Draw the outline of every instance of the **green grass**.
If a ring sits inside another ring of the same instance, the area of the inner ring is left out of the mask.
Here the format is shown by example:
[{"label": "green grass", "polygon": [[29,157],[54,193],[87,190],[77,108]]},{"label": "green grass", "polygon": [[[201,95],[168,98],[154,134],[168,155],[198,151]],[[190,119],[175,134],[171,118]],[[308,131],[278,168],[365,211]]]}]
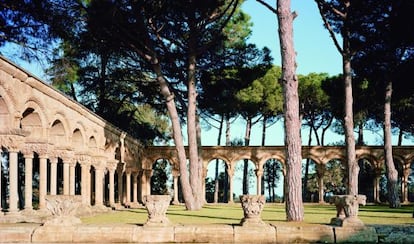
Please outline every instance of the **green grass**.
[{"label": "green grass", "polygon": [[[184,206],[170,206],[166,215],[172,223],[177,224],[238,224],[243,217],[243,213],[240,204],[220,205],[205,205],[202,210],[196,211],[186,211]],[[413,210],[413,205],[406,205],[397,209],[392,209],[387,206],[379,205],[360,206],[359,217],[366,224],[391,224],[395,225],[414,224],[414,218],[412,218]],[[88,224],[95,224],[99,223],[104,224],[116,223],[133,224],[144,224],[147,219],[147,213],[145,209],[128,209],[126,210],[114,211],[110,213],[96,215],[91,217],[86,217],[82,218],[82,222]],[[334,205],[305,204],[305,220],[302,224],[329,224],[331,218],[335,217],[336,211]],[[266,223],[279,224],[287,223],[286,221],[285,206],[282,204],[267,204],[262,213],[262,218]]]}]

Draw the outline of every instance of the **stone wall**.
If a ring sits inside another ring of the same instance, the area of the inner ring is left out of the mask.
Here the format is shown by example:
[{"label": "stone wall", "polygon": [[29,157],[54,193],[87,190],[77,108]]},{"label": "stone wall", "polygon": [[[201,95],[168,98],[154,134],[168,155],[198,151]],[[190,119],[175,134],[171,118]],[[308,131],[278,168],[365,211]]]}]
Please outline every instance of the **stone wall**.
[{"label": "stone wall", "polygon": [[112,224],[90,225],[82,224],[71,226],[44,226],[36,224],[0,224],[0,243],[7,243],[156,243],[253,243],[313,243],[317,242],[326,243],[405,243],[414,239],[414,226],[391,226],[345,227],[337,227],[326,225],[299,225],[284,223],[276,226],[269,224],[266,228],[246,227],[239,225],[178,225],[166,227],[148,226],[124,224]]}]

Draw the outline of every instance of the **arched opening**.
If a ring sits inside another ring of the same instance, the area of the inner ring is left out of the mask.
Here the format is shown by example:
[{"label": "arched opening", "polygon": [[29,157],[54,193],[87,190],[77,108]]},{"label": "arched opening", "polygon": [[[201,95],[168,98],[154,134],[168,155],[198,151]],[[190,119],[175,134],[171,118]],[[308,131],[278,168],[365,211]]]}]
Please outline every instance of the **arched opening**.
[{"label": "arched opening", "polygon": [[0,96],[0,123],[2,127],[2,129],[5,129],[10,128],[10,118],[8,109],[4,100],[3,97]]},{"label": "arched opening", "polygon": [[73,147],[75,151],[79,152],[84,151],[84,143],[82,134],[80,130],[79,129],[75,129],[72,135],[72,147]]},{"label": "arched opening", "polygon": [[311,158],[306,158],[302,160],[302,198],[303,202],[316,202],[319,200],[318,197],[318,177],[317,173],[316,164]]},{"label": "arched opening", "polygon": [[283,164],[278,160],[274,158],[267,160],[263,167],[262,185],[261,189],[263,190],[261,194],[265,195],[267,202],[283,202],[284,190],[284,185]]},{"label": "arched opening", "polygon": [[410,202],[414,202],[414,161],[412,161],[410,165],[410,171],[407,182],[408,200]]},{"label": "arched opening", "polygon": [[212,159],[208,164],[207,171],[207,175],[205,181],[206,202],[211,203],[217,203],[222,202],[220,203],[228,202],[229,184],[228,179],[229,181],[226,162],[220,159]]},{"label": "arched opening", "polygon": [[38,113],[32,108],[27,108],[22,115],[21,123],[20,125],[23,130],[28,131],[30,132],[29,137],[32,138],[41,138],[42,136],[42,125],[40,117]]},{"label": "arched opening", "polygon": [[254,162],[247,159],[243,159],[238,161],[235,165],[235,169],[233,179],[233,194],[233,199],[238,202],[239,196],[245,194],[257,194],[257,180],[255,172],[256,168]]},{"label": "arched opening", "polygon": [[366,158],[362,158],[358,160],[359,169],[358,184],[358,190],[359,194],[365,195],[367,198],[367,202],[373,202],[375,201],[374,196],[374,190],[375,172],[374,168],[369,160],[365,159]]},{"label": "arched opening", "polygon": [[90,201],[91,205],[95,205],[96,203],[95,199],[96,189],[96,183],[95,178],[96,171],[94,166],[92,165],[90,168]]},{"label": "arched opening", "polygon": [[150,183],[151,189],[151,194],[154,195],[173,195],[173,179],[171,171],[171,166],[170,162],[166,159],[158,159],[153,163],[152,168],[151,185]]},{"label": "arched opening", "polygon": [[61,145],[65,143],[66,142],[65,133],[64,127],[62,122],[59,120],[55,120],[53,123],[51,129],[50,127],[49,141],[53,143],[55,145]]},{"label": "arched opening", "polygon": [[81,195],[81,183],[82,175],[81,171],[81,166],[78,161],[75,166],[75,195]]},{"label": "arched opening", "polygon": [[324,195],[325,201],[328,201],[331,196],[336,195],[341,195],[346,194],[346,184],[347,180],[346,173],[346,168],[345,166],[340,159],[333,159],[326,163],[325,167],[325,171],[323,176],[324,188]]}]

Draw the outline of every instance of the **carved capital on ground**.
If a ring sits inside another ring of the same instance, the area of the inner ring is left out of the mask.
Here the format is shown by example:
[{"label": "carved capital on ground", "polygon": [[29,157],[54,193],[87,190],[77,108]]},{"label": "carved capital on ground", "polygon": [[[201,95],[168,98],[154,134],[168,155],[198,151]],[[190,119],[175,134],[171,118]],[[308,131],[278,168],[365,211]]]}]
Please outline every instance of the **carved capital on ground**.
[{"label": "carved capital on ground", "polygon": [[166,226],[170,225],[170,222],[166,215],[166,213],[170,204],[171,198],[169,195],[145,195],[143,200],[148,213],[148,219],[145,225],[154,226]]},{"label": "carved capital on ground", "polygon": [[331,224],[341,226],[347,225],[350,226],[359,226],[364,225],[358,217],[359,205],[366,205],[366,195],[335,195],[330,198],[330,204],[335,204],[337,212],[336,218],[331,219]]},{"label": "carved capital on ground", "polygon": [[266,225],[261,219],[261,213],[264,207],[266,201],[264,195],[242,195],[240,196],[240,200],[243,210],[244,214],[244,218],[240,221],[242,226],[247,226]]}]

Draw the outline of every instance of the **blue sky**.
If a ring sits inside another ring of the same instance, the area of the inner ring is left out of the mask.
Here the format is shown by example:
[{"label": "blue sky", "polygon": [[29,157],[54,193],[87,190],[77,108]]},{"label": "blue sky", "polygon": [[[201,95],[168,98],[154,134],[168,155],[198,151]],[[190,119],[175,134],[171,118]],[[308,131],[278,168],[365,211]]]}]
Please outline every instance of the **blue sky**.
[{"label": "blue sky", "polygon": [[[320,73],[325,72],[334,75],[341,73],[342,67],[341,57],[334,45],[332,40],[329,35],[328,31],[323,27],[323,23],[318,10],[316,4],[313,0],[292,0],[291,10],[296,12],[298,15],[294,21],[294,43],[297,54],[297,73],[305,75],[312,72]],[[272,50],[275,65],[281,65],[280,58],[279,39],[277,31],[277,19],[276,15],[254,0],[248,0],[242,5],[242,9],[251,16],[251,20],[253,23],[253,32],[249,41],[260,47],[266,46]],[[276,0],[266,1],[274,7],[276,3]]]}]

